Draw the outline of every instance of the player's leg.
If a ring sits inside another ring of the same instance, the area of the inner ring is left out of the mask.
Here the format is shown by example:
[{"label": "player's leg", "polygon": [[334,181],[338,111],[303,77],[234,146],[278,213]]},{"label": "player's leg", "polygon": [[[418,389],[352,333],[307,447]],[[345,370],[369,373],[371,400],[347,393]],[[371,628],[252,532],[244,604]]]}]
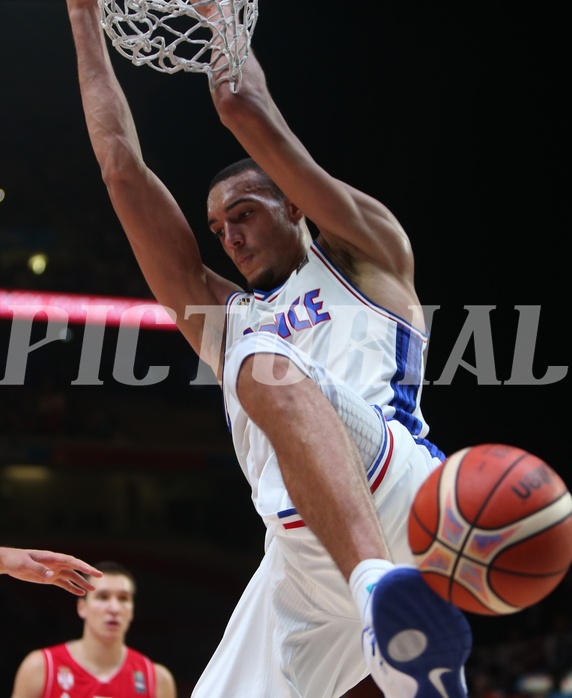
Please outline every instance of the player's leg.
[{"label": "player's leg", "polygon": [[[358,607],[369,609],[370,591],[386,572],[387,582],[380,588],[380,598],[394,593],[389,551],[381,529],[364,472],[364,461],[351,434],[351,418],[344,421],[315,376],[293,348],[275,337],[261,342],[269,346],[261,353],[248,353],[257,341],[261,341],[260,334],[256,339],[244,338],[236,380],[236,393],[244,409],[252,420],[266,435],[273,446],[279,461],[282,477],[295,507],[326,548],[351,586]],[[397,630],[399,624],[388,624],[388,633],[380,635],[379,646],[373,630],[378,610],[375,606],[373,616],[364,615],[364,649],[367,663],[377,683],[383,687],[387,698],[405,698],[408,690],[419,698],[456,698],[466,695],[462,684],[447,686],[449,693],[439,693],[432,682],[437,673],[463,674],[459,662],[459,632],[466,633],[465,621],[458,610],[450,607],[432,636],[443,636],[443,652],[448,653],[446,662],[429,668],[424,653],[419,653],[409,665],[399,664],[400,673],[392,671],[391,682],[386,681],[387,668],[395,662],[394,645],[402,631],[416,627],[420,635],[429,636],[422,611],[424,605],[431,602],[431,592],[427,595],[424,583],[418,574],[419,594],[412,594],[407,603],[407,626]],[[407,520],[408,505],[402,500],[401,521]],[[381,657],[380,646],[390,653],[387,657]],[[416,445],[409,434],[410,449]],[[447,629],[448,624],[455,626],[451,634]],[[380,427],[379,440],[385,439]],[[441,600],[434,596],[437,606]]]},{"label": "player's leg", "polygon": [[297,510],[307,525],[317,536],[328,551],[347,581],[353,569],[364,559],[377,558],[390,559],[377,518],[359,451],[332,405],[315,383],[286,357],[267,353],[248,355],[242,363],[237,383],[237,395],[249,418],[266,434],[276,453],[286,488]]},{"label": "player's leg", "polygon": [[417,491],[436,464],[425,447],[417,445],[405,427],[395,420],[389,424],[394,443],[394,454],[381,487],[373,494],[382,529],[389,531],[387,539],[395,561],[404,564],[383,576],[375,586],[365,606],[363,644],[366,661],[376,682],[383,690],[386,698],[457,698],[466,696],[466,687],[463,667],[469,654],[471,645],[471,633],[469,625],[460,611],[437,596],[423,580],[414,565],[407,538],[407,518],[402,515],[403,510],[409,511]]},{"label": "player's leg", "polygon": [[[303,535],[290,537],[287,543],[271,538],[263,560],[246,588],[233,613],[220,643],[192,693],[192,698],[333,698],[337,698],[368,674],[361,650],[361,620],[344,579],[315,537],[306,529]],[[307,564],[315,571],[315,575],[308,575]],[[300,557],[307,558],[305,563],[300,566]]]},{"label": "player's leg", "polygon": [[275,614],[275,646],[281,659],[282,670],[292,687],[292,696],[299,695],[304,698],[338,698],[369,673],[361,649],[361,618],[347,585],[332,559],[318,540],[307,528],[303,527],[274,537],[272,544],[282,552],[284,581],[276,587],[272,600]]},{"label": "player's leg", "polygon": [[226,627],[223,637],[192,692],[192,698],[251,698],[255,696],[276,696],[276,698],[288,698],[292,695],[286,679],[283,675],[274,652],[274,613],[272,607],[272,595],[274,591],[274,574],[277,567],[271,550],[270,555],[265,555],[238,602]]}]

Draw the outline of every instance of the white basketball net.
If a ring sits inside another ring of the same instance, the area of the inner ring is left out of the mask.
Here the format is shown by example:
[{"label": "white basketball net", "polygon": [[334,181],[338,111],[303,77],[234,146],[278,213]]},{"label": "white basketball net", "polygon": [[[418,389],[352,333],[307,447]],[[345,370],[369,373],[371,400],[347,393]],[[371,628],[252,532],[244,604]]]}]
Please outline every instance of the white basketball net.
[{"label": "white basketball net", "polygon": [[[239,90],[242,78],[242,67],[248,55],[252,36],[258,15],[258,0],[98,0],[101,11],[103,28],[117,51],[137,66],[147,65],[160,72],[173,73],[181,70],[191,72],[207,74],[211,89],[221,81],[228,80],[234,93]],[[198,6],[213,6],[208,20],[196,10]]]}]

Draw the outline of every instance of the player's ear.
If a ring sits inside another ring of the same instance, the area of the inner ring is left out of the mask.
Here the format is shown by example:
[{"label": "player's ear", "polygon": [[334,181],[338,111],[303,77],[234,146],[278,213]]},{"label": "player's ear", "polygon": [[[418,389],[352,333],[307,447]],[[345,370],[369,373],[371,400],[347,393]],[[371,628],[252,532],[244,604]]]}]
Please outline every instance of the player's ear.
[{"label": "player's ear", "polygon": [[285,203],[289,216],[292,221],[297,223],[305,217],[301,209],[293,202],[290,199],[286,198]]},{"label": "player's ear", "polygon": [[85,597],[82,597],[77,600],[77,612],[80,618],[85,619]]}]

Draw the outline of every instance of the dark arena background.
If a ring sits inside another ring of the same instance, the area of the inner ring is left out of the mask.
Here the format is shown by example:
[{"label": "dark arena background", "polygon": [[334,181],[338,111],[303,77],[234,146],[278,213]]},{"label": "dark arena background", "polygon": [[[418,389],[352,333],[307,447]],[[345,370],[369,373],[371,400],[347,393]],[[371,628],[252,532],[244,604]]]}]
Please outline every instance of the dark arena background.
[{"label": "dark arena background", "polygon": [[[542,457],[571,485],[569,434],[570,350],[565,336],[570,288],[568,241],[571,229],[568,36],[564,5],[550,1],[540,6],[439,2],[261,2],[253,42],[280,110],[319,163],[332,173],[382,200],[397,215],[411,238],[416,255],[418,292],[432,316],[424,405],[433,440],[448,454],[469,444],[499,442],[520,446]],[[127,642],[173,670],[181,698],[187,697],[220,637],[236,601],[262,554],[264,531],[252,508],[249,489],[235,460],[218,387],[199,373],[196,357],[178,332],[164,328],[124,329],[136,346],[131,386],[115,368],[120,329],[113,323],[103,329],[96,383],[76,384],[88,328],[79,320],[61,326],[57,340],[43,343],[48,323],[41,313],[31,324],[24,380],[11,380],[10,347],[19,331],[11,303],[18,290],[31,293],[25,298],[130,298],[142,303],[153,301],[109,202],[89,141],[81,108],[73,45],[64,0],[0,0],[0,490],[0,545],[67,551],[92,563],[111,558],[132,568],[139,582],[135,618]],[[169,75],[134,66],[112,49],[112,60],[132,107],[147,161],[174,193],[197,234],[207,264],[228,275],[236,275],[206,227],[206,185],[218,169],[244,154],[217,120],[204,76],[180,73]],[[563,676],[572,670],[570,576],[548,598],[533,608],[501,619],[471,616],[476,646],[467,669],[473,698],[480,698],[486,685],[512,696],[529,695],[525,678],[533,673]],[[60,589],[30,585],[5,576],[0,579],[0,695],[9,697],[16,668],[28,651],[80,635],[74,599]],[[144,380],[151,366],[168,366],[168,375],[153,384]],[[377,695],[366,681],[353,695]],[[477,329],[463,340],[469,318]]]}]

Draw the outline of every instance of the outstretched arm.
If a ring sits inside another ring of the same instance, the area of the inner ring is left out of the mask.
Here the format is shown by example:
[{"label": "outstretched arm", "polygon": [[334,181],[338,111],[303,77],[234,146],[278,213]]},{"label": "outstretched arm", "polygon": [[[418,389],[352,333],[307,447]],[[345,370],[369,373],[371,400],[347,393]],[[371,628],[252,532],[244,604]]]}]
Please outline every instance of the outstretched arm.
[{"label": "outstretched arm", "polygon": [[77,56],[80,89],[87,126],[93,149],[114,208],[126,233],[142,271],[154,295],[160,303],[176,312],[178,326],[197,353],[212,366],[218,361],[218,338],[201,346],[203,319],[200,315],[184,321],[185,308],[190,305],[221,306],[235,286],[203,266],[195,237],[179,206],[165,186],[145,164],[132,114],[123,91],[114,73],[101,25],[101,17],[97,0],[66,0]]},{"label": "outstretched arm", "polygon": [[43,550],[30,550],[2,547],[0,551],[0,574],[7,574],[15,578],[25,581],[58,586],[76,595],[81,596],[87,591],[91,591],[95,587],[81,574],[96,577],[101,577],[101,573],[97,569],[81,560],[72,556]]}]

